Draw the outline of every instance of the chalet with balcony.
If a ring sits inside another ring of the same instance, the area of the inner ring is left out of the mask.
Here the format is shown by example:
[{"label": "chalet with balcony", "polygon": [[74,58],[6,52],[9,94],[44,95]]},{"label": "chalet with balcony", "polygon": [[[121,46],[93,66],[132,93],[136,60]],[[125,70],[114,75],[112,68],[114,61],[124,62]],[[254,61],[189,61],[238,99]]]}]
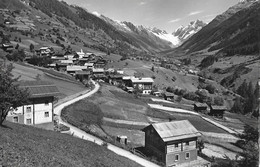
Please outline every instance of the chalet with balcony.
[{"label": "chalet with balcony", "polygon": [[104,68],[93,68],[92,71],[93,76],[92,74],[93,78],[94,79],[105,79],[106,77]]},{"label": "chalet with balcony", "polygon": [[109,75],[108,76],[108,83],[109,83],[116,86],[122,83],[122,80],[123,76],[119,74],[111,74]]},{"label": "chalet with balcony", "polygon": [[75,76],[76,79],[82,82],[86,80],[89,80],[92,72],[89,68],[88,70],[82,71],[76,71]]},{"label": "chalet with balcony", "polygon": [[29,91],[30,95],[28,104],[26,104],[10,111],[9,112],[7,116],[6,120],[13,122],[30,125],[49,123],[53,121],[53,105],[54,97],[59,95],[60,93],[57,87],[54,85],[48,82],[40,81],[24,81],[26,82],[21,82],[19,83],[19,87],[23,89],[27,89]]},{"label": "chalet with balcony", "polygon": [[152,86],[153,82],[154,82],[152,78],[143,78],[139,77],[141,78],[130,78],[131,84],[133,88],[138,89],[142,91],[142,94],[150,94],[152,90]]},{"label": "chalet with balcony", "polygon": [[193,125],[187,120],[179,120],[181,121],[164,122],[151,124],[143,129],[145,133],[145,150],[151,155],[155,156],[159,162],[163,162],[167,166],[190,166],[195,167],[210,166],[209,162],[197,156],[198,144],[197,145],[198,139],[201,135]]}]

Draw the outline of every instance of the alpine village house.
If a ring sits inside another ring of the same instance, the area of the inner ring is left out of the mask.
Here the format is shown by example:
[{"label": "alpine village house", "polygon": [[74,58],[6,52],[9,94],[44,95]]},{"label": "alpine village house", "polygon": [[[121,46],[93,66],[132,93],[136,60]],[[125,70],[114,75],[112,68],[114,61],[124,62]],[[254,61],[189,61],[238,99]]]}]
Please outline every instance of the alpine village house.
[{"label": "alpine village house", "polygon": [[54,97],[58,95],[60,93],[56,86],[51,84],[52,83],[41,81],[25,81],[19,83],[19,87],[23,89],[27,89],[30,94],[29,100],[28,104],[26,104],[10,111],[9,112],[6,119],[11,122],[13,122],[30,125],[49,123],[53,121],[53,105]]},{"label": "alpine village house", "polygon": [[171,166],[192,167],[210,167],[211,163],[203,159],[197,155],[198,147],[198,139],[201,135],[193,125],[187,120],[182,120],[180,121],[176,121],[155,123],[148,126],[143,129],[145,133],[145,150],[150,154],[156,157],[159,161],[164,163],[167,167]]}]

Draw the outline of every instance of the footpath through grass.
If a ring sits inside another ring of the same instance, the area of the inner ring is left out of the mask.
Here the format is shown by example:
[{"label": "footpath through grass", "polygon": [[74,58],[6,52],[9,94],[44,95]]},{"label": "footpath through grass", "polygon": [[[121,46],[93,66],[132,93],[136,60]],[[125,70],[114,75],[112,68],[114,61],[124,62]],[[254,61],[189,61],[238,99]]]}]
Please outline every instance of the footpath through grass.
[{"label": "footpath through grass", "polygon": [[5,122],[5,127],[0,127],[0,166],[24,166],[28,167],[43,166],[82,167],[105,167],[125,167],[140,166],[140,165],[126,158],[120,156],[110,151],[106,148],[102,146],[97,145],[91,142],[76,138],[69,135],[41,129],[36,128],[29,126]]}]

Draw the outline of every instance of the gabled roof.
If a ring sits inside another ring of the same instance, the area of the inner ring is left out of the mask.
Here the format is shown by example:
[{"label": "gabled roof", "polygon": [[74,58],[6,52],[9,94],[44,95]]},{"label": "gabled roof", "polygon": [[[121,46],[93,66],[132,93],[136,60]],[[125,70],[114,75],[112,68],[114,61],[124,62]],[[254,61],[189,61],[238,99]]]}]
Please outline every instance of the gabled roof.
[{"label": "gabled roof", "polygon": [[207,109],[207,104],[203,103],[195,103],[193,104],[197,107],[206,107]]},{"label": "gabled roof", "polygon": [[224,106],[211,105],[211,107],[210,105],[211,109],[216,110],[226,110],[228,109]]},{"label": "gabled roof", "polygon": [[131,78],[131,81],[134,83],[153,83],[154,82],[152,78]]},{"label": "gabled roof", "polygon": [[[157,123],[156,123],[149,125],[153,127],[162,139],[165,142],[182,139],[196,137],[202,136],[201,135],[193,125],[187,120],[182,120],[178,121],[165,122]],[[142,130],[145,132],[147,127]]]},{"label": "gabled roof", "polygon": [[22,88],[27,89],[30,94],[30,98],[42,97],[46,97],[55,96],[59,95],[60,93],[57,87],[54,85],[48,82],[44,81],[23,81],[18,83],[20,88]]},{"label": "gabled roof", "polygon": [[174,94],[169,92],[165,92],[164,96],[165,95],[167,97],[174,97],[176,95]]}]

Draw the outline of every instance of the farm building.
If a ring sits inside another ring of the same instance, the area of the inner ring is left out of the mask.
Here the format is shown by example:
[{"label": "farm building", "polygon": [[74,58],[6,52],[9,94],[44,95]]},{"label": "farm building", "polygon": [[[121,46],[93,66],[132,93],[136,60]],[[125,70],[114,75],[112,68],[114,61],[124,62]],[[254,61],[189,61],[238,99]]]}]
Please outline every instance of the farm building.
[{"label": "farm building", "polygon": [[104,68],[95,68],[91,69],[93,70],[93,79],[105,79],[106,78],[105,73],[105,72]]},{"label": "farm building", "polygon": [[119,74],[112,74],[108,75],[108,82],[113,85],[118,85],[123,82],[122,81],[123,76]]},{"label": "farm building", "polygon": [[123,78],[123,85],[127,87],[131,87],[132,86],[131,79],[136,77],[132,76],[123,76],[122,80]]},{"label": "farm building", "polygon": [[222,106],[210,105],[210,111],[209,115],[220,117],[223,117],[224,113],[225,110],[226,112],[227,108],[224,106]]},{"label": "farm building", "polygon": [[167,92],[165,93],[164,94],[164,99],[166,100],[170,100],[168,101],[174,100],[174,94],[172,93]]},{"label": "farm building", "polygon": [[194,106],[194,110],[197,112],[206,111],[207,109],[207,104],[203,103],[195,103]]},{"label": "farm building", "polygon": [[73,65],[69,66],[69,64],[66,68],[67,73],[71,74],[75,74],[77,72],[75,71],[80,71],[87,70],[88,67],[86,66]]},{"label": "farm building", "polygon": [[89,80],[90,79],[91,71],[92,70],[88,70],[84,71],[76,71],[75,73],[75,77],[76,79],[81,81],[82,82],[85,80]]},{"label": "farm building", "polygon": [[196,167],[203,166],[210,166],[209,162],[197,156],[198,145],[197,143],[198,139],[201,135],[193,125],[187,120],[183,120],[179,121],[165,122],[151,124],[143,129],[145,133],[145,150],[150,154],[156,157],[159,161],[164,163],[167,166],[179,166],[177,165],[186,166],[191,166]]},{"label": "farm building", "polygon": [[152,90],[152,86],[153,82],[154,82],[152,78],[131,78],[130,81],[131,79],[131,84],[133,88],[137,88],[141,90],[142,92],[142,94],[150,94]]},{"label": "farm building", "polygon": [[19,83],[19,87],[23,89],[27,89],[29,91],[30,95],[29,99],[29,103],[25,105],[19,107],[15,110],[11,110],[8,114],[6,120],[13,122],[30,125],[40,124],[44,123],[48,123],[53,121],[53,105],[54,97],[58,95],[59,95],[59,91],[56,86],[51,84],[51,83],[40,81],[24,81],[26,82],[21,82]]}]

